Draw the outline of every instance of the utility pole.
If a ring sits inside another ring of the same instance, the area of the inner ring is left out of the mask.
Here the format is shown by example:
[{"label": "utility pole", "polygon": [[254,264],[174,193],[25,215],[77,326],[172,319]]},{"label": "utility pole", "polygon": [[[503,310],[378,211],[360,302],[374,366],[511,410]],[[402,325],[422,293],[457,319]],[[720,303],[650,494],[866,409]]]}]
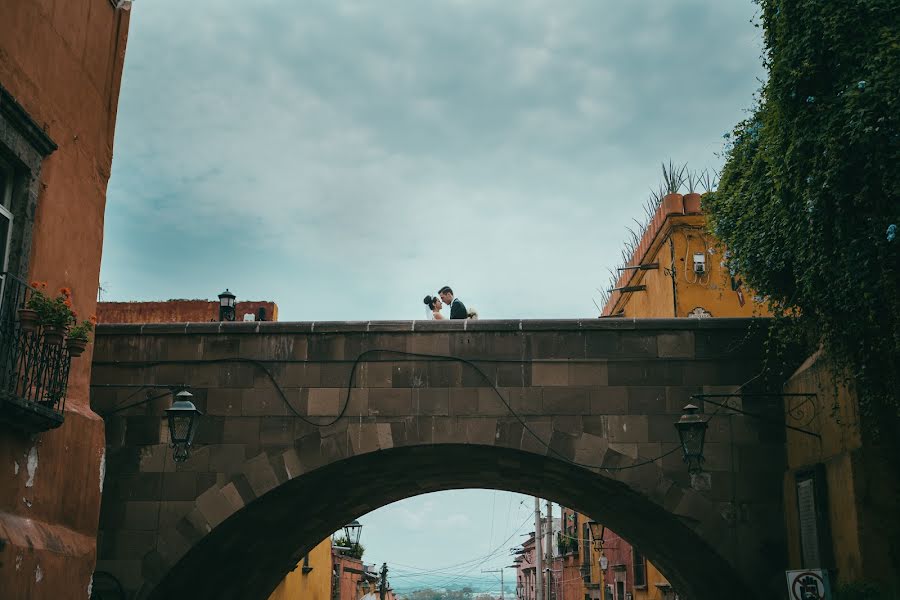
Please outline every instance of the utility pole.
[{"label": "utility pole", "polygon": [[386,564],[387,563],[383,563],[380,574],[381,575],[380,582],[380,600],[385,600],[387,591],[387,580],[388,568]]},{"label": "utility pole", "polygon": [[551,600],[552,596],[552,585],[553,545],[553,521],[552,502],[546,499],[547,525],[546,552],[546,567],[547,571],[546,584],[546,591],[545,600]]},{"label": "utility pole", "polygon": [[504,568],[489,570],[482,570],[481,573],[500,573],[501,592],[500,596],[500,600],[505,600],[504,593],[505,592],[504,587]]},{"label": "utility pole", "polygon": [[535,581],[535,600],[543,600],[543,558],[542,543],[543,531],[541,525],[541,515],[540,500],[536,495],[534,499],[535,507],[535,556],[536,560]]}]

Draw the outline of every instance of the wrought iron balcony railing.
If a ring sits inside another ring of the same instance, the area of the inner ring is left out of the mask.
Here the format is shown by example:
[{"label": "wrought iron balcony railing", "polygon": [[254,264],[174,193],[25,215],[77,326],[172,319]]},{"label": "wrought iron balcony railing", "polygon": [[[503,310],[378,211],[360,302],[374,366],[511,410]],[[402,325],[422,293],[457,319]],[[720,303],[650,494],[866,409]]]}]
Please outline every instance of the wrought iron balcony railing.
[{"label": "wrought iron balcony railing", "polygon": [[31,319],[22,319],[28,300],[35,290],[13,274],[5,273],[0,276],[0,421],[18,429],[30,432],[44,431],[58,427],[63,423],[65,402],[71,358],[64,344],[44,335],[43,328]]}]

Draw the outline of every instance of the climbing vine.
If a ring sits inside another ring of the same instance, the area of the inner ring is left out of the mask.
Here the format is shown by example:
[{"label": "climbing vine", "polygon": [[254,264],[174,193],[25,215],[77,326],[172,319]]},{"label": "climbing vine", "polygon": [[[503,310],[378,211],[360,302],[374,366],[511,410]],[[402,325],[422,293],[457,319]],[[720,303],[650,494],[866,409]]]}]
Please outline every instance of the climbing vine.
[{"label": "climbing vine", "polygon": [[792,323],[785,335],[795,335],[797,325],[816,336],[834,372],[842,375],[856,389],[862,414],[873,424],[886,415],[895,419],[900,402],[900,231],[900,21],[896,0],[759,0],[764,38],[763,62],[769,73],[751,115],[726,136],[726,160],[717,191],[703,199],[713,233],[728,247],[727,265],[763,296],[777,315]]}]

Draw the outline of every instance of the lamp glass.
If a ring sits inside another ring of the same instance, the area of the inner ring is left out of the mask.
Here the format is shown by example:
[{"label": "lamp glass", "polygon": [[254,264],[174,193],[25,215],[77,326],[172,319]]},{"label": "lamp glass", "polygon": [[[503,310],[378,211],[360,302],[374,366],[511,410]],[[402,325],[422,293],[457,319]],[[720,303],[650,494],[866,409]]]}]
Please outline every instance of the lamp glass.
[{"label": "lamp glass", "polygon": [[351,548],[358,546],[361,534],[362,525],[356,520],[344,526],[345,535]]}]

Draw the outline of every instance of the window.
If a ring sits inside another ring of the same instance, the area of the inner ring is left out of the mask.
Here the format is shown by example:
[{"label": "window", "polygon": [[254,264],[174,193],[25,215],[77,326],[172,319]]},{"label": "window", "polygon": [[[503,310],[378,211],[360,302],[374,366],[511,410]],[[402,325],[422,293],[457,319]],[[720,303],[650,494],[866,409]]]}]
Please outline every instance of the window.
[{"label": "window", "polygon": [[829,568],[833,566],[826,483],[825,465],[820,464],[811,469],[799,472],[796,476],[796,488],[801,552],[802,568]]},{"label": "window", "polygon": [[582,556],[582,560],[584,564],[589,564],[590,558],[590,530],[588,524],[584,523],[582,526],[582,550],[581,548]]},{"label": "window", "polygon": [[645,559],[641,553],[635,548],[633,548],[633,579],[635,587],[646,587],[647,584],[646,579],[646,564]]},{"label": "window", "polygon": [[624,581],[616,581],[616,600],[625,600],[625,585]]},{"label": "window", "polygon": [[[9,256],[12,237],[14,217],[11,209],[13,178],[14,173],[11,166],[0,157],[0,279],[4,278],[9,266]],[[4,281],[0,280],[0,291]]]}]

